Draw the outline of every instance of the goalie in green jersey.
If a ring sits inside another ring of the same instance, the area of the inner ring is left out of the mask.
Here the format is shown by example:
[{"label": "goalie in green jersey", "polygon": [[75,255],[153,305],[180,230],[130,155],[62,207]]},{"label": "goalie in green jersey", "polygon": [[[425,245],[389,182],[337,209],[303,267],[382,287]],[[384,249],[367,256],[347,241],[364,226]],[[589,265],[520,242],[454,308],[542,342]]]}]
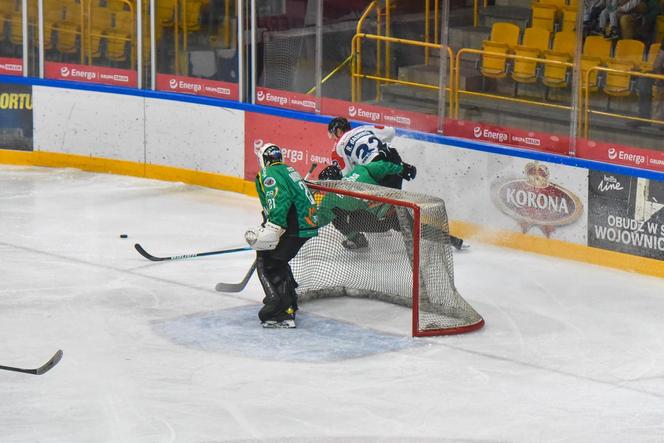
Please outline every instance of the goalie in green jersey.
[{"label": "goalie in green jersey", "polygon": [[264,304],[258,315],[264,328],[295,328],[294,320],[297,307],[296,283],[288,262],[296,255],[306,241],[318,234],[318,224],[316,203],[304,181],[296,170],[283,162],[281,150],[275,144],[265,144],[256,152],[260,167],[255,183],[262,207],[264,220],[261,226],[247,231],[244,236],[249,245],[257,251],[256,270],[265,293]]}]

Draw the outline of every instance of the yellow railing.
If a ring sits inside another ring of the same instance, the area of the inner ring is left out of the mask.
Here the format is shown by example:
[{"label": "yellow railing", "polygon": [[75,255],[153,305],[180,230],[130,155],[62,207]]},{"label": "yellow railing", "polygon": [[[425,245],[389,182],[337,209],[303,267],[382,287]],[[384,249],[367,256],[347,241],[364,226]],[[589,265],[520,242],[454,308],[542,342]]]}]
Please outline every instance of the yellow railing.
[{"label": "yellow railing", "polygon": [[[569,62],[532,57],[467,48],[462,48],[456,54],[447,46],[447,51],[450,62],[448,78],[450,82],[446,89],[449,93],[449,116],[459,119],[461,95],[475,96],[533,106],[567,110],[571,111],[573,107],[569,105],[513,97],[485,92],[470,91],[461,87],[461,62],[464,55],[475,55],[481,57],[487,55],[503,57],[509,59],[567,68],[571,71],[575,65]],[[647,78],[664,81],[664,75],[635,71],[626,71],[596,66],[584,71],[578,91],[578,132],[582,134],[584,138],[588,138],[591,115],[598,115],[633,121],[639,121],[664,126],[664,120],[658,120],[651,118],[637,117],[613,112],[594,110],[590,107],[591,78],[597,78],[599,72],[628,76]],[[362,101],[361,83],[363,79],[428,89],[439,90],[439,85],[427,84],[391,78],[387,75],[372,75],[363,73],[361,52],[350,54],[353,59],[351,88],[352,102]],[[409,40],[370,34],[358,34],[353,37],[352,47],[360,52],[362,47],[361,43],[362,39],[388,42],[441,50],[441,45],[419,41]]]},{"label": "yellow railing", "polygon": [[[583,137],[587,139],[589,135],[590,118],[591,114],[604,116],[631,121],[637,121],[660,125],[664,125],[664,121],[650,118],[637,117],[613,112],[594,110],[590,109],[590,88],[584,87],[584,95],[582,103],[583,117]],[[585,73],[584,78],[584,85],[588,85],[593,73],[605,72],[607,75],[611,73],[621,75],[626,75],[635,77],[648,78],[656,80],[664,80],[664,75],[645,72],[633,71],[626,71],[598,66],[590,67]]]},{"label": "yellow railing", "polygon": [[[350,64],[354,56],[355,55],[351,54],[341,63],[335,68],[327,75],[321,79],[321,85],[325,84],[326,82],[340,71],[346,66]],[[313,94],[316,90],[318,86],[314,86],[308,90],[305,94]]]},{"label": "yellow railing", "polygon": [[[356,28],[356,35],[362,34],[362,29],[366,20],[374,10],[377,10],[377,1],[373,0],[367,7],[358,21]],[[351,55],[354,55],[351,61],[352,65],[351,69],[354,73],[358,63],[361,67],[361,55],[358,61],[358,54],[361,54],[361,49],[360,42],[353,39],[351,46]],[[361,82],[351,77],[351,89],[354,91],[358,90],[361,91]],[[378,70],[380,66],[380,48],[377,46],[376,64]],[[377,11],[377,32],[380,32],[380,11]]]},{"label": "yellow railing", "polygon": [[[362,79],[372,80],[376,81],[379,86],[381,82],[394,84],[398,84],[428,89],[439,90],[439,85],[434,85],[408,81],[391,78],[387,70],[384,76],[379,73],[375,75],[364,74],[362,70],[362,62],[361,43],[362,39],[373,40],[377,42],[381,42],[399,44],[424,48],[441,50],[443,45],[412,40],[369,34],[356,34],[353,38],[352,45],[358,52],[354,53],[352,69],[351,94],[353,102],[361,101],[362,95],[361,83]],[[452,49],[446,46],[447,55],[449,60],[449,74],[448,79],[451,85],[445,88],[450,93],[449,101],[450,113],[454,108],[454,96],[451,82],[454,77],[454,57]]]},{"label": "yellow railing", "polygon": [[571,106],[557,104],[532,100],[523,99],[501,95],[482,92],[469,91],[461,88],[460,84],[461,72],[461,59],[464,54],[473,54],[481,56],[485,55],[498,56],[508,59],[512,59],[539,63],[547,65],[562,66],[572,69],[574,65],[572,63],[517,55],[500,53],[467,48],[463,48],[457,52],[455,61],[456,69],[453,86],[455,107],[452,116],[458,119],[459,112],[460,94],[485,97],[493,99],[537,106],[561,109],[572,110]]}]

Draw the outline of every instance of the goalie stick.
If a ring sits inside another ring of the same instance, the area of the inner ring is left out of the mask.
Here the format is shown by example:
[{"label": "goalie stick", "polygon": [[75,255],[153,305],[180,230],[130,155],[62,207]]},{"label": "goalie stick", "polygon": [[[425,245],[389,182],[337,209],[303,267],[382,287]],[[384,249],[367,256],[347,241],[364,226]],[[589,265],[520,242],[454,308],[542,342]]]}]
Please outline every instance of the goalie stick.
[{"label": "goalie stick", "polygon": [[58,350],[45,364],[38,368],[34,369],[26,369],[14,367],[0,365],[0,369],[4,370],[17,372],[30,374],[35,375],[41,375],[47,372],[55,366],[61,359],[63,355],[63,350]]},{"label": "goalie stick", "polygon": [[251,247],[244,247],[234,248],[222,250],[196,253],[165,257],[157,257],[150,254],[138,243],[134,245],[134,246],[137,251],[144,257],[152,261],[159,261],[174,260],[191,258],[222,254],[238,252],[251,250]]},{"label": "goalie stick", "polygon": [[[241,282],[237,283],[223,283],[223,282],[216,284],[215,289],[216,291],[221,292],[234,293],[241,292],[247,285],[256,268],[256,262],[254,261],[244,277]],[[314,162],[312,164],[304,178],[305,182],[309,176],[316,168],[318,164]]]},{"label": "goalie stick", "polygon": [[219,283],[215,286],[215,290],[221,292],[234,293],[241,292],[247,285],[252,275],[256,268],[256,263],[255,260],[241,282],[237,283]]}]

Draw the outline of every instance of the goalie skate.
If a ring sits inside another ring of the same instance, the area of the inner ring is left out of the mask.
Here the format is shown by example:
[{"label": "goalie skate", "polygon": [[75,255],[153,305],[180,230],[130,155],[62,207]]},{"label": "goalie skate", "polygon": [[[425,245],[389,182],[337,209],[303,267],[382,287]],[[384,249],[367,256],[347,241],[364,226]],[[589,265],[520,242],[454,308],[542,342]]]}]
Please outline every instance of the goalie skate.
[{"label": "goalie skate", "polygon": [[292,318],[280,321],[274,320],[268,320],[261,323],[263,328],[269,329],[288,328],[296,328],[295,322]]}]

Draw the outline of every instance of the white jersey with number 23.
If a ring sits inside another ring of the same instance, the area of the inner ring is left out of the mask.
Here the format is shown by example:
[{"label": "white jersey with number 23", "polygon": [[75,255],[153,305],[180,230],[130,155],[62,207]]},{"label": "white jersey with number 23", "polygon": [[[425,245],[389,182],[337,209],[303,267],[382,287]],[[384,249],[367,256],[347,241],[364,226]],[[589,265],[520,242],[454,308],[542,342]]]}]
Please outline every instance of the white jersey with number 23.
[{"label": "white jersey with number 23", "polygon": [[344,176],[348,174],[357,164],[368,164],[382,151],[388,149],[387,144],[395,137],[395,129],[391,127],[364,125],[355,128],[345,133],[337,142],[333,156],[333,160],[337,161]]}]

